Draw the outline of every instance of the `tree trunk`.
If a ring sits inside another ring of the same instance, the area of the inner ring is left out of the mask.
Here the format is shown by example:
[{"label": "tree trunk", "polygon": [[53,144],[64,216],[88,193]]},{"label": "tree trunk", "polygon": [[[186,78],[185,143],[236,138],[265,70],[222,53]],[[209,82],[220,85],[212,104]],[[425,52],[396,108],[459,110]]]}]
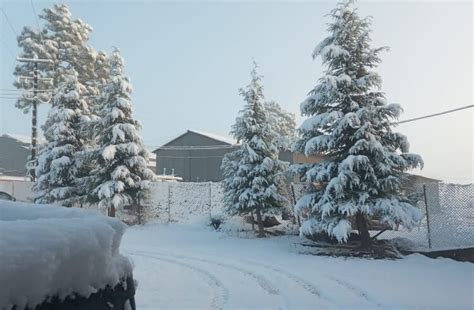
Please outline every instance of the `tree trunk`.
[{"label": "tree trunk", "polygon": [[252,231],[255,231],[255,227],[254,214],[252,209],[251,214],[252,227]]},{"label": "tree trunk", "polygon": [[115,207],[113,206],[112,205],[110,209],[109,207],[108,213],[109,217],[115,217]]},{"label": "tree trunk", "polygon": [[142,216],[143,216],[142,211],[143,211],[142,208],[140,198],[138,198],[134,201],[136,205],[135,207],[136,209],[136,215],[138,224],[141,225],[143,221]]},{"label": "tree trunk", "polygon": [[359,234],[361,241],[361,247],[363,248],[367,248],[370,246],[371,240],[370,235],[368,229],[367,220],[365,216],[360,212],[357,212],[356,217],[356,223]]},{"label": "tree trunk", "polygon": [[262,217],[260,206],[257,206],[256,209],[256,213],[258,228],[258,237],[265,237],[264,227]]}]

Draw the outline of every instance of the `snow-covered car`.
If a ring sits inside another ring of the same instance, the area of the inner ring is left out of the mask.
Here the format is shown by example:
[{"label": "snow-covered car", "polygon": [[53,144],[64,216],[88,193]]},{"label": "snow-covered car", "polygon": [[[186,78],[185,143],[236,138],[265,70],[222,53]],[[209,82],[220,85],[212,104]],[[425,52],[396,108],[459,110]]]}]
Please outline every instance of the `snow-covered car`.
[{"label": "snow-covered car", "polygon": [[3,200],[16,201],[16,198],[15,198],[11,195],[5,192],[1,191],[0,192],[0,200]]},{"label": "snow-covered car", "polygon": [[47,309],[76,310],[114,309],[121,310],[135,309],[134,295],[135,289],[131,263],[128,258],[120,254],[119,248],[126,225],[119,220],[103,216],[98,211],[47,205],[36,205],[4,200],[0,200],[0,282],[5,286],[0,291],[0,309],[30,309],[43,310]]}]

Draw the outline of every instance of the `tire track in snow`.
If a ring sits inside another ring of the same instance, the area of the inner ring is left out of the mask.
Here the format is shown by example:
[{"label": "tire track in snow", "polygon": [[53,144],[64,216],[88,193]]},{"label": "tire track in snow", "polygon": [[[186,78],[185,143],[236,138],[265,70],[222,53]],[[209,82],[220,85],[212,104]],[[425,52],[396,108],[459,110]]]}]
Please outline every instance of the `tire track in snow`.
[{"label": "tire track in snow", "polygon": [[369,294],[362,289],[346,281],[330,275],[325,275],[325,277],[335,282],[341,286],[354,293],[358,296],[363,298],[364,299],[368,302],[376,306],[380,307],[384,306],[381,303],[375,300],[371,297],[370,298]]},{"label": "tire track in snow", "polygon": [[283,301],[283,305],[277,309],[283,310],[284,309],[290,309],[289,300],[287,296],[281,294],[279,290],[267,279],[265,277],[258,274],[242,267],[205,258],[172,253],[154,252],[147,252],[139,251],[142,253],[151,254],[155,254],[173,258],[178,259],[194,261],[206,263],[212,265],[216,265],[228,269],[236,271],[242,274],[256,282],[267,294],[281,297]]},{"label": "tire track in snow", "polygon": [[[283,269],[279,268],[275,266],[265,264],[260,262],[249,260],[243,260],[251,264],[254,264],[283,275],[297,283],[306,290],[312,294],[316,295],[321,298],[333,303],[335,303],[335,301],[327,296],[322,295],[320,290],[316,286],[300,277],[297,276]],[[368,293],[354,285],[353,285],[348,282],[330,275],[324,275],[324,277],[334,282],[340,286],[350,291],[359,297],[361,297],[366,301],[370,303],[375,306],[382,307],[382,304],[370,297]]]},{"label": "tire track in snow", "polygon": [[272,271],[277,274],[282,275],[296,283],[299,286],[311,294],[316,296],[321,299],[333,304],[336,304],[336,302],[325,294],[322,293],[320,289],[313,284],[300,277],[293,274],[287,271],[282,269],[275,266],[265,264],[260,262],[249,260],[243,260],[251,264],[256,265],[264,268],[268,270]]},{"label": "tire track in snow", "polygon": [[222,283],[219,279],[209,272],[205,270],[191,265],[186,263],[161,256],[162,255],[158,253],[136,252],[132,251],[128,254],[132,255],[144,257],[162,261],[181,266],[187,268],[200,275],[207,284],[211,287],[212,293],[212,298],[210,302],[209,309],[223,309],[229,298],[229,294],[228,290]]},{"label": "tire track in snow", "polygon": [[[229,269],[231,269],[243,274],[252,279],[265,291],[269,294],[274,295],[280,295],[279,290],[270,283],[266,278],[251,271],[238,266],[213,260],[207,259],[200,257],[196,257],[179,254],[170,254],[154,252],[149,252],[151,254],[155,254],[162,255],[174,258],[202,262],[223,267]],[[143,253],[148,253],[148,252],[140,252]]]}]

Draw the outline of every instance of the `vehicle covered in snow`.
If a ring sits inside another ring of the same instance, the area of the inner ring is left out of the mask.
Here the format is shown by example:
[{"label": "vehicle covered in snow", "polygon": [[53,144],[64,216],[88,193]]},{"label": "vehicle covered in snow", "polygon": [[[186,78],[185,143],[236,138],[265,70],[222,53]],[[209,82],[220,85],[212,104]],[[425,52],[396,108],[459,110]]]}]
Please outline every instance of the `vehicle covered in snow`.
[{"label": "vehicle covered in snow", "polygon": [[0,200],[0,282],[3,287],[0,291],[0,309],[120,309],[135,309],[134,295],[135,289],[132,273],[132,266],[129,260],[118,251],[126,225],[116,219],[106,217],[95,211],[49,205],[38,205]]},{"label": "vehicle covered in snow", "polygon": [[9,194],[5,192],[1,191],[0,192],[0,200],[3,200],[16,201],[16,198]]}]

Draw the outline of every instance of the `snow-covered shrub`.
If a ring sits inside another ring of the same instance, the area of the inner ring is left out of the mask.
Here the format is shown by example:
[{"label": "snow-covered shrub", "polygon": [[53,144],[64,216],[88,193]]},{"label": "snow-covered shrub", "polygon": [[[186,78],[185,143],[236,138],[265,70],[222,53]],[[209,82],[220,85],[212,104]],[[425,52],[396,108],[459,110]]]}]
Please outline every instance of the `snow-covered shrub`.
[{"label": "snow-covered shrub", "polygon": [[214,215],[211,215],[209,221],[209,226],[213,227],[215,230],[219,230],[219,229],[224,222],[225,222],[226,218],[223,214],[218,214]]}]

